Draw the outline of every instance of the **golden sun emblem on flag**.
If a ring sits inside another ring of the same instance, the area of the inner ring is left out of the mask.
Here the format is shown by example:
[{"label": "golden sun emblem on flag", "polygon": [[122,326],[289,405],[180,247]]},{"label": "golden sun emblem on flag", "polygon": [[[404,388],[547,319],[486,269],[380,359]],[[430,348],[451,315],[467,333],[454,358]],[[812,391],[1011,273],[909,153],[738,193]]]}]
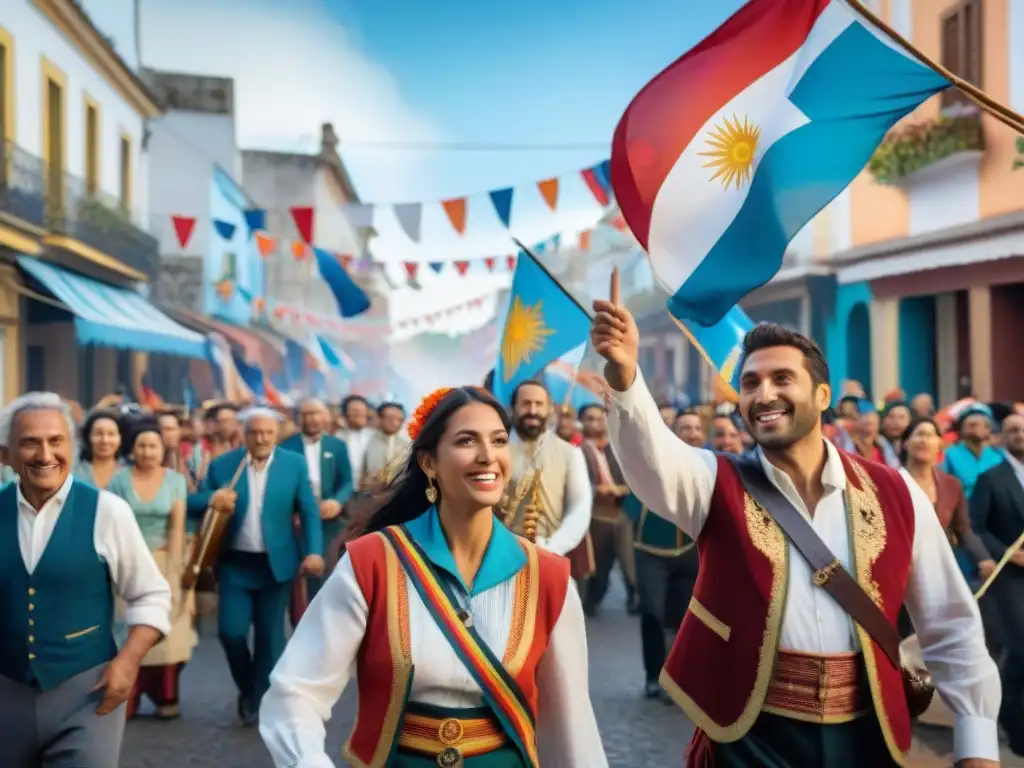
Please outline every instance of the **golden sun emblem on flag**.
[{"label": "golden sun emblem on flag", "polygon": [[545,346],[547,337],[553,334],[554,330],[547,328],[544,321],[541,300],[532,306],[525,305],[520,297],[516,296],[509,311],[502,340],[501,351],[505,382],[510,381],[524,362],[529,363],[532,355],[542,350]]},{"label": "golden sun emblem on flag", "polygon": [[710,180],[720,179],[726,189],[733,184],[737,189],[750,180],[760,134],[760,128],[754,124],[745,116],[741,119],[734,115],[732,120],[724,116],[722,126],[716,125],[708,134],[706,143],[710,147],[709,151],[697,153],[701,156],[712,158],[702,167],[714,169],[714,173]]}]

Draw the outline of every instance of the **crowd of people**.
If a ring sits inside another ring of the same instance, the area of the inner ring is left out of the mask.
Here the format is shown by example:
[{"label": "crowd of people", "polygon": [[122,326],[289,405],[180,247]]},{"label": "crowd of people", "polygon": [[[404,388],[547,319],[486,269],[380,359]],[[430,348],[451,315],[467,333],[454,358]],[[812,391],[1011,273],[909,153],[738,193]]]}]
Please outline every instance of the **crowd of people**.
[{"label": "crowd of people", "polygon": [[[968,766],[998,765],[998,721],[1013,751],[1024,755],[1024,553],[1024,415],[1017,404],[960,403],[955,413],[935,413],[930,398],[893,395],[879,409],[851,384],[833,409],[827,365],[813,341],[777,325],[759,325],[744,341],[739,402],[733,410],[678,410],[651,398],[637,366],[638,331],[629,313],[616,300],[596,302],[592,344],[607,361],[605,402],[568,412],[537,379],[518,384],[507,408],[482,387],[445,388],[430,395],[409,415],[402,404],[349,397],[336,409],[312,398],[293,410],[215,401],[189,414],[174,408],[153,411],[110,397],[86,414],[51,393],[33,393],[11,402],[0,421],[4,483],[0,496],[0,590],[7,608],[0,632],[0,728],[13,766],[116,766],[124,723],[149,705],[157,718],[175,719],[189,703],[180,678],[197,642],[196,613],[215,594],[218,634],[235,687],[238,721],[258,728],[277,766],[332,766],[324,746],[326,720],[349,682],[358,688],[359,712],[343,758],[353,766],[607,766],[588,691],[587,617],[596,632],[616,563],[626,585],[626,610],[637,617],[645,696],[679,706],[698,727],[685,761],[691,766],[899,765],[909,750],[915,691],[929,693],[930,680],[898,659],[898,640],[916,632],[931,679],[955,718],[957,760]],[[210,516],[227,520],[213,568],[186,579]],[[980,606],[971,593],[995,577]]]}]

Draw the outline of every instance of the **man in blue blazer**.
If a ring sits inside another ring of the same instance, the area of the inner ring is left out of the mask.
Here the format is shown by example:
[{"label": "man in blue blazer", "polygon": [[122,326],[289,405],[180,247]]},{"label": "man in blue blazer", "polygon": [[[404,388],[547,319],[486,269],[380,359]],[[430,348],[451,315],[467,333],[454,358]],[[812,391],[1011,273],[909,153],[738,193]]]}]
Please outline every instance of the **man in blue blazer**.
[{"label": "man in blue blazer", "polygon": [[[328,430],[330,415],[326,405],[319,399],[308,399],[302,403],[299,410],[300,432],[281,441],[281,448],[304,456],[308,465],[310,481],[318,501],[325,552],[344,527],[343,506],[353,494],[355,483],[348,450],[344,441],[329,434]],[[312,599],[319,589],[322,582],[321,578],[309,577],[307,581],[308,598]]]},{"label": "man in blue blazer", "polygon": [[[303,455],[276,449],[279,431],[279,415],[271,409],[253,408],[244,414],[245,446],[229,452],[211,462],[201,490],[189,498],[189,513],[200,517],[208,506],[233,514],[226,530],[216,569],[219,586],[218,632],[238,691],[238,714],[245,725],[256,725],[259,701],[269,686],[269,676],[285,646],[284,619],[290,597],[292,580],[300,575],[321,576],[324,569],[322,532],[318,507],[309,478],[309,469]],[[250,653],[248,642],[250,627],[254,627],[254,653]],[[294,520],[297,515],[301,526],[297,533]]]}]

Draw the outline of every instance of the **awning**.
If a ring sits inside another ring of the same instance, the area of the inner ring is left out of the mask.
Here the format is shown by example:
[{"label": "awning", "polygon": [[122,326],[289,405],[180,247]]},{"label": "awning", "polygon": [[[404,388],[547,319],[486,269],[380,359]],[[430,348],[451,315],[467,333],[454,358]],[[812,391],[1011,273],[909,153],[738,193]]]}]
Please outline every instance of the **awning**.
[{"label": "awning", "polygon": [[199,358],[206,358],[206,341],[204,337],[178,324],[161,312],[140,294],[91,279],[28,256],[18,256],[19,266],[57,298],[75,318],[76,335],[81,345],[89,344]]}]

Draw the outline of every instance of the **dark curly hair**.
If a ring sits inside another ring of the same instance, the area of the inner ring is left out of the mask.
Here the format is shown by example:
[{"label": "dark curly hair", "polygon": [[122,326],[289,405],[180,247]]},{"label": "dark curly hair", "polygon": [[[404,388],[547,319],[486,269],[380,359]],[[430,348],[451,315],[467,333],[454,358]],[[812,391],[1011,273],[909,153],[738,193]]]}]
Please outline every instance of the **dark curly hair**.
[{"label": "dark curly hair", "polygon": [[80,432],[80,462],[91,462],[93,458],[90,436],[93,429],[97,422],[105,419],[110,420],[116,425],[121,441],[122,449],[125,442],[125,429],[123,415],[116,410],[108,409],[101,409],[90,412],[82,425]]}]

